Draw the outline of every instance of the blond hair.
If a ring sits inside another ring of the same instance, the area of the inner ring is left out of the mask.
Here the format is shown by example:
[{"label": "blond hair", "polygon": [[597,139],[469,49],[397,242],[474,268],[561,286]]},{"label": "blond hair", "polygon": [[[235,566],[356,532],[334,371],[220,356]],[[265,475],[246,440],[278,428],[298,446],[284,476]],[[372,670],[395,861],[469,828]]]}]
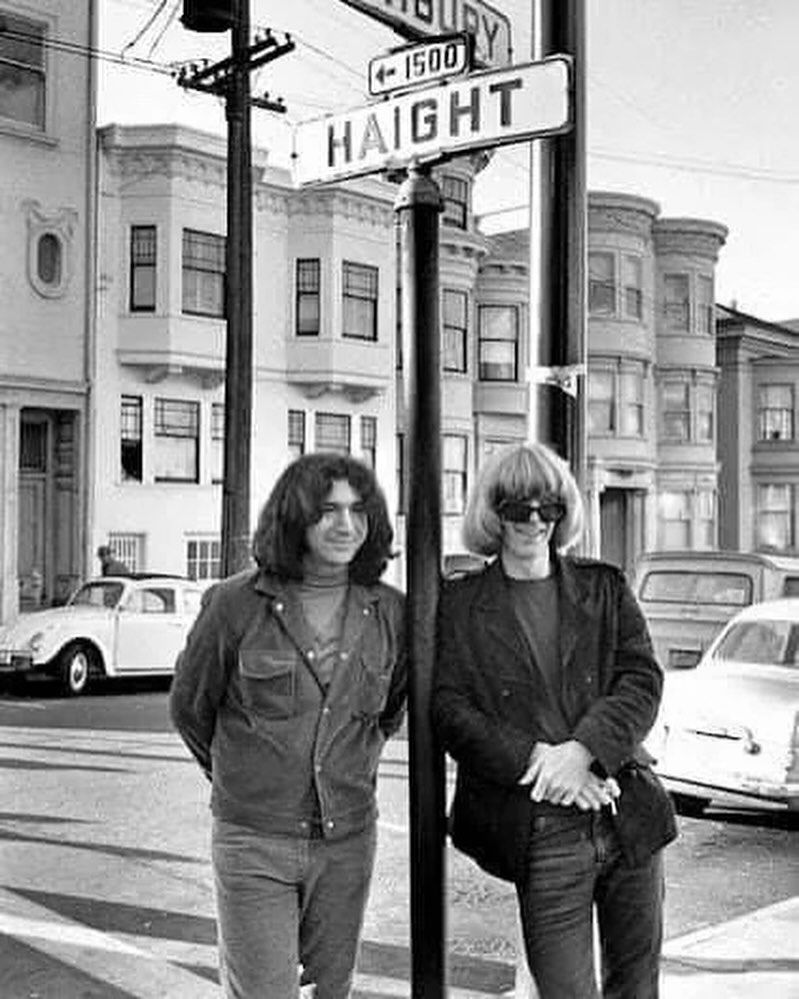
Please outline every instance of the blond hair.
[{"label": "blond hair", "polygon": [[496,511],[501,500],[525,500],[544,497],[558,499],[565,506],[565,514],[555,525],[551,542],[558,551],[566,551],[580,539],[584,524],[584,507],[576,481],[567,463],[550,448],[538,442],[529,442],[522,444],[505,446],[493,452],[480,467],[475,484],[470,494],[462,529],[464,545],[471,551],[484,555],[494,555],[500,551],[502,543],[502,523]]}]

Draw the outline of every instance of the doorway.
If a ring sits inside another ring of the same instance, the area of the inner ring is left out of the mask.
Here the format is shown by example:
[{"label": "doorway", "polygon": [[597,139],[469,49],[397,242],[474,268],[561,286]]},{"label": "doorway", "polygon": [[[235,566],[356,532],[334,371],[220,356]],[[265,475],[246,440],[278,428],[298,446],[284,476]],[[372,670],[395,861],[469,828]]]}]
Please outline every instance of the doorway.
[{"label": "doorway", "polygon": [[643,550],[644,544],[644,490],[607,488],[600,494],[600,542],[601,558],[620,567],[628,577],[632,578],[636,563]]},{"label": "doorway", "polygon": [[18,532],[17,566],[20,610],[31,610],[64,602],[79,579],[78,544],[78,481],[77,414],[66,410],[22,409],[20,416]]}]

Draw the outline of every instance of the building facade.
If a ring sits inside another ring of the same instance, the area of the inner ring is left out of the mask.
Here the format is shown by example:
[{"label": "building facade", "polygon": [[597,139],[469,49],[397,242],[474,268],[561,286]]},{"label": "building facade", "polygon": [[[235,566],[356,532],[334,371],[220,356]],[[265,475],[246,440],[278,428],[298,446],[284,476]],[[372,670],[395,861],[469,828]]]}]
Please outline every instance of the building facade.
[{"label": "building facade", "polygon": [[[94,548],[105,542],[134,570],[169,571],[210,579],[219,573],[224,407],[225,301],[233,290],[225,287],[225,143],[217,137],[178,126],[108,126],[98,132],[96,284],[87,281],[91,242],[80,243],[60,299],[42,292],[30,270],[16,274],[30,300],[18,308],[27,346],[22,354],[8,325],[0,349],[21,361],[3,410],[4,488],[6,579],[33,575],[27,526],[17,519],[35,455],[28,423],[46,423],[52,455],[52,496],[67,495],[74,506],[45,532],[54,548],[37,601],[57,602],[81,573],[91,573]],[[661,218],[657,203],[631,195],[594,192],[589,195],[587,478],[592,550],[630,570],[642,550],[667,547],[712,547],[728,536],[719,525],[718,386],[713,288],[715,267],[727,230],[712,221]],[[316,190],[294,190],[289,174],[254,152],[254,342],[252,520],[286,462],[307,450],[337,449],[361,456],[375,468],[396,518],[397,553],[388,577],[403,580],[407,422],[400,313],[401,290],[394,184],[373,177]],[[446,163],[435,172],[444,198],[440,234],[443,542],[445,554],[461,552],[460,530],[467,494],[481,460],[495,447],[527,438],[530,400],[529,272],[527,231],[486,236],[472,214],[471,186],[487,159],[481,155]],[[53,229],[55,185],[41,184]],[[90,217],[91,158],[88,154],[83,197]],[[63,333],[74,293],[76,336]],[[54,300],[60,305],[56,323],[44,321]],[[14,175],[25,179],[32,171],[20,161]],[[35,316],[46,338],[30,331]],[[13,609],[6,583],[5,616]]]},{"label": "building facade", "polygon": [[797,399],[799,395],[799,323],[776,324],[764,321],[733,308],[719,307],[717,326],[718,355],[721,374],[718,397],[720,477],[719,481],[720,547],[729,549],[795,553],[799,552],[799,443],[797,439]]},{"label": "building facade", "polygon": [[[0,537],[0,621],[18,610],[64,599],[84,573],[88,524],[91,516],[89,478],[92,456],[93,315],[93,233],[94,219],[95,63],[84,54],[96,41],[96,9],[91,0],[39,0],[35,3],[0,0],[4,29],[0,40],[0,174],[4,178],[0,202]],[[56,51],[58,44],[75,48],[68,57]]]}]

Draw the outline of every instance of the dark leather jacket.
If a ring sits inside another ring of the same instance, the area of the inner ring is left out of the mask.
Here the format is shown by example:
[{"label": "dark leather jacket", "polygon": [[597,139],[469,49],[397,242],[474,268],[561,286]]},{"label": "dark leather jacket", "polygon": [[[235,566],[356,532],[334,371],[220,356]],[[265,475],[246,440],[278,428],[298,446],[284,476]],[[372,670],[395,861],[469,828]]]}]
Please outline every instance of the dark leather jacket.
[{"label": "dark leather jacket", "polygon": [[182,738],[212,781],[211,807],[216,816],[274,834],[310,836],[313,824],[324,837],[342,837],[363,828],[376,817],[375,780],[379,757],[386,738],[401,725],[406,692],[402,594],[383,583],[368,587],[351,583],[338,663],[326,694],[315,676],[311,642],[291,583],[255,571],[239,574],[213,587],[205,596],[202,610],[179,657],[170,696],[171,717]]},{"label": "dark leather jacket", "polygon": [[[534,744],[543,738],[534,725],[537,690],[523,635],[515,617],[498,559],[480,572],[445,583],[439,607],[438,642],[432,699],[432,721],[446,751],[458,762],[458,772],[451,824],[454,843],[493,873],[516,881],[526,854],[532,810],[528,788],[517,785],[528,766]],[[567,557],[556,559],[560,620],[561,698],[568,717],[579,719],[571,736],[589,748],[601,773],[615,776],[628,761],[648,759],[640,744],[655,720],[662,690],[662,672],[654,656],[646,622],[620,570],[600,561]],[[652,829],[653,842],[662,840],[664,831]]]}]

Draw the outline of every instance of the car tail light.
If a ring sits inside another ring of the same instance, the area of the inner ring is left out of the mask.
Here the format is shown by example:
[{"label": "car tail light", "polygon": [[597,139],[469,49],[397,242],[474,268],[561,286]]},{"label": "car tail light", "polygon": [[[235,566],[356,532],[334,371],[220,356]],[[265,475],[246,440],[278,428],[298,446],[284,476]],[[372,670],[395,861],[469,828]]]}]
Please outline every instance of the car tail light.
[{"label": "car tail light", "polygon": [[786,781],[790,783],[799,783],[799,712],[794,716],[794,723],[790,751],[790,760],[786,775]]}]

